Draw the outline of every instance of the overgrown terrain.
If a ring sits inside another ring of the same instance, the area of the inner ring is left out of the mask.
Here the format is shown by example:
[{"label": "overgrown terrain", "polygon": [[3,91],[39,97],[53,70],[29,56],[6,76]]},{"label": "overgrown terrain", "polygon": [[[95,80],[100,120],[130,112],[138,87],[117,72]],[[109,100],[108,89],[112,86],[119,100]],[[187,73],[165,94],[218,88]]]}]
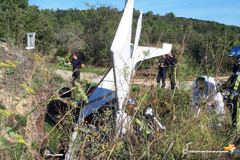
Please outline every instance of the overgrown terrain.
[{"label": "overgrown terrain", "polygon": [[[119,11],[110,5],[97,5],[86,3],[89,9],[85,10],[72,9],[66,10],[49,10],[51,9],[40,10],[38,6],[29,6],[28,0],[23,0],[19,1],[15,0],[10,1],[6,0],[0,0],[0,38],[5,40],[12,45],[25,47],[26,41],[26,32],[36,32],[36,46],[37,50],[46,55],[65,57],[69,53],[78,53],[85,64],[98,66],[111,67],[111,58],[110,47],[117,29],[123,11]],[[180,63],[182,63],[180,72],[184,77],[194,75],[201,66],[200,74],[209,74],[214,75],[217,73],[225,73],[231,71],[232,61],[227,58],[228,52],[235,46],[240,45],[240,28],[236,26],[229,26],[213,22],[175,17],[174,13],[170,11],[165,15],[155,15],[150,11],[143,14],[142,30],[139,45],[144,46],[148,46],[161,47],[163,42],[173,44],[172,52],[178,57]],[[137,21],[140,11],[134,9],[133,16],[133,22],[132,37],[134,37],[136,29]],[[150,68],[154,60],[144,62],[141,68]]]},{"label": "overgrown terrain", "polygon": [[[130,130],[121,139],[114,139],[114,123],[112,111],[106,110],[100,114],[96,114],[95,123],[98,127],[98,132],[88,131],[88,127],[84,125],[79,125],[79,147],[76,155],[78,159],[179,159],[187,158],[198,159],[231,159],[239,156],[236,154],[215,154],[211,153],[201,154],[191,154],[183,155],[182,150],[190,143],[188,150],[198,150],[221,151],[229,144],[234,144],[236,135],[235,131],[231,127],[231,121],[228,109],[225,108],[226,113],[226,118],[222,120],[223,128],[215,128],[211,125],[218,121],[217,115],[209,115],[202,112],[199,118],[193,118],[190,112],[190,96],[189,90],[179,90],[173,91],[166,89],[161,89],[155,86],[133,85],[130,96],[136,98],[137,106],[137,110],[127,106],[127,113],[133,117],[138,118],[145,107],[151,106],[166,126],[166,131],[162,132],[157,130],[148,135],[144,131],[138,134]],[[71,110],[61,119],[61,123],[52,126],[44,120],[47,105],[52,100],[60,100],[67,104],[68,108],[72,105],[73,109],[76,104],[69,100],[60,98],[58,92],[62,86],[67,86],[72,88],[74,95],[76,99],[83,99],[84,95],[78,87],[71,87],[70,82],[64,82],[61,77],[55,74],[55,68],[46,67],[46,57],[36,52],[24,50],[8,47],[8,50],[1,51],[1,75],[0,79],[1,83],[1,108],[0,112],[1,134],[0,138],[1,150],[0,155],[1,159],[41,159],[40,153],[40,149],[45,146],[49,145],[56,151],[62,150],[60,148],[69,145],[64,143],[71,141],[72,127],[76,124]],[[131,126],[135,125],[135,118],[132,119]],[[155,79],[155,77],[149,77],[146,79]],[[102,123],[99,127],[99,122],[106,122]],[[81,83],[83,88],[85,84]],[[60,147],[61,142],[64,142]]]},{"label": "overgrown terrain", "polygon": [[[57,68],[65,67],[62,62],[67,63],[70,53],[78,53],[85,64],[98,67],[111,68],[111,54],[109,49],[115,34],[122,12],[110,6],[100,6],[87,4],[90,10],[80,11],[76,9],[62,10],[39,10],[38,6],[29,6],[27,0],[17,1],[0,0],[0,38],[7,39],[7,43],[0,43],[0,159],[14,159],[18,160],[43,159],[40,154],[41,148],[50,145],[55,151],[66,150],[71,139],[72,130],[75,126],[76,121],[73,113],[78,105],[69,99],[64,99],[59,96],[58,92],[63,86],[70,87],[75,98],[81,101],[86,100],[86,95],[84,91],[92,91],[94,85],[88,80],[78,83],[73,87],[71,83],[55,73]],[[75,155],[77,159],[182,159],[186,158],[193,159],[239,159],[239,154],[213,153],[198,154],[194,153],[185,155],[181,152],[189,145],[188,150],[203,151],[223,151],[225,146],[236,143],[237,132],[232,129],[229,110],[225,107],[226,115],[224,119],[213,114],[202,112],[199,118],[194,118],[190,113],[190,91],[181,85],[178,90],[161,89],[155,86],[140,85],[132,85],[130,96],[136,98],[136,107],[126,106],[127,113],[133,117],[126,135],[118,139],[115,138],[115,125],[112,111],[107,109],[94,115],[94,123],[97,127],[97,133],[84,123],[78,127],[78,147]],[[162,41],[173,44],[173,53],[178,57],[178,82],[184,84],[185,81],[204,74],[216,77],[229,73],[234,62],[227,57],[231,48],[240,44],[240,27],[228,26],[212,22],[181,18],[175,17],[173,13],[169,13],[164,16],[154,15],[149,11],[143,15],[143,27],[139,45],[161,47]],[[150,105],[166,127],[166,131],[153,130],[149,135],[145,130],[137,134],[134,131],[136,118],[141,117],[143,110]],[[63,102],[68,111],[56,117],[61,122],[51,125],[45,121],[47,106],[53,100]],[[147,81],[156,80],[156,76],[149,73],[156,73],[156,64],[158,59],[144,61],[140,68],[139,76]],[[33,52],[25,50],[26,32],[36,32],[36,48]],[[140,11],[134,10],[133,25],[133,38],[135,33],[137,19]],[[219,128],[213,125],[222,121],[223,126]],[[201,106],[204,110],[205,106]]]},{"label": "overgrown terrain", "polygon": [[54,74],[54,69],[46,68],[45,59],[35,52],[29,52],[19,49],[7,48],[1,51],[0,52],[0,56],[1,60],[0,65],[1,74],[0,78],[1,86],[0,102],[1,106],[1,153],[1,159],[7,159],[11,158],[20,159],[31,159],[32,155],[37,156],[37,147],[41,144],[44,139],[45,134],[43,129],[44,123],[44,117],[46,109],[46,105],[54,94],[55,90],[60,87],[63,81],[62,78]]}]

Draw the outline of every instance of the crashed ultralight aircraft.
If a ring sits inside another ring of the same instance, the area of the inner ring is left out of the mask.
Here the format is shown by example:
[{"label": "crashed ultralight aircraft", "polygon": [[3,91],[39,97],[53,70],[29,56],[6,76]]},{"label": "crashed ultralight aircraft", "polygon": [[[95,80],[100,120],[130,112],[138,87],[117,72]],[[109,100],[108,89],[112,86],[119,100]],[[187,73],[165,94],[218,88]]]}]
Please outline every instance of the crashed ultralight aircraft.
[{"label": "crashed ultralight aircraft", "polygon": [[[115,100],[115,113],[116,126],[115,131],[120,134],[124,134],[126,130],[126,125],[132,117],[127,116],[124,110],[127,103],[127,99],[129,98],[129,93],[131,85],[132,79],[138,67],[137,64],[145,60],[163,55],[171,52],[172,45],[170,44],[163,43],[163,48],[146,47],[142,46],[138,46],[138,44],[140,37],[142,25],[142,11],[138,20],[137,27],[134,44],[131,44],[132,24],[133,10],[134,0],[128,0],[126,3],[124,12],[119,25],[114,39],[111,47],[113,67],[108,72],[88,98],[88,103],[83,106],[80,111],[79,116],[78,122],[81,122],[82,120],[87,118],[96,111],[107,105],[111,101]],[[71,143],[64,159],[71,159],[72,151]],[[73,143],[76,137],[77,131],[74,131],[73,135],[72,142]]]},{"label": "crashed ultralight aircraft", "polygon": [[80,113],[80,120],[88,116],[108,102],[116,98],[117,102],[116,104],[117,114],[117,123],[116,130],[125,118],[126,114],[124,112],[124,107],[128,98],[131,85],[131,77],[133,77],[138,66],[136,65],[141,61],[160,56],[171,52],[172,45],[170,44],[163,43],[163,48],[158,48],[138,46],[142,25],[142,11],[138,20],[137,28],[134,45],[131,44],[132,24],[133,10],[133,6],[134,0],[129,0],[126,4],[124,12],[119,25],[114,39],[111,48],[112,55],[113,67],[106,75],[99,84],[92,94],[88,98],[89,103],[85,105],[82,109]]}]

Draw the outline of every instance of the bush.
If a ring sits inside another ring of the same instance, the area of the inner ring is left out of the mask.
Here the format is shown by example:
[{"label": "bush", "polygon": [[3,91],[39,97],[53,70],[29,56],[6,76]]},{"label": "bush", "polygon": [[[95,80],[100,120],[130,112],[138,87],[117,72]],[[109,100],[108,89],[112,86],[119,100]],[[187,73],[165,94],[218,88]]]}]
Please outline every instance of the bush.
[{"label": "bush", "polygon": [[55,74],[54,79],[56,83],[60,83],[60,84],[64,82],[64,80],[62,76],[58,74]]}]

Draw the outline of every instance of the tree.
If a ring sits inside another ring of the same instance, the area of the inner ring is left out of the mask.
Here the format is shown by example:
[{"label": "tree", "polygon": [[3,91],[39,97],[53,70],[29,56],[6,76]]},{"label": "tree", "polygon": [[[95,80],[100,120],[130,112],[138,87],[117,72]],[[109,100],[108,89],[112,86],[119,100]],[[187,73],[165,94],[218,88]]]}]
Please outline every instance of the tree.
[{"label": "tree", "polygon": [[53,45],[55,41],[55,37],[53,29],[49,21],[43,14],[39,14],[39,20],[37,26],[36,37],[36,41],[37,49],[43,52],[44,53],[49,53],[52,48]]},{"label": "tree", "polygon": [[25,34],[24,32],[24,28],[25,22],[23,21],[22,20],[28,7],[28,0],[20,0],[22,1],[14,0],[0,0],[0,3],[2,14],[4,22],[5,22],[4,27],[6,27],[5,33],[4,37],[7,37],[8,41],[13,40],[17,45],[22,40]]},{"label": "tree", "polygon": [[169,18],[170,19],[174,19],[175,17],[175,16],[171,11],[170,13],[166,13],[165,17]]},{"label": "tree", "polygon": [[85,23],[84,32],[85,45],[83,53],[84,53],[84,58],[90,60],[90,63],[93,63],[97,65],[101,65],[104,62],[110,61],[110,51],[109,51],[111,43],[114,37],[120,17],[117,13],[116,10],[111,10],[111,8],[109,7],[100,7],[96,9],[98,10],[89,9],[87,14],[87,18]]}]

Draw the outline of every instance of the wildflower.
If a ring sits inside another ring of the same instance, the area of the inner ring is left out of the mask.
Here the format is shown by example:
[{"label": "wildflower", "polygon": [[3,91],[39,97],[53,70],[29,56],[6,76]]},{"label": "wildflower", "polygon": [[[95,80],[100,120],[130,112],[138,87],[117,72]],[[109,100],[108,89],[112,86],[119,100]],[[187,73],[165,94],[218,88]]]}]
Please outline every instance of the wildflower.
[{"label": "wildflower", "polygon": [[106,153],[106,151],[109,151],[108,146],[108,144],[106,144],[106,147],[103,143],[102,146],[102,150],[104,150],[103,154],[104,153]]},{"label": "wildflower", "polygon": [[26,87],[25,89],[28,93],[35,94],[34,90],[32,90],[34,89],[30,87]]},{"label": "wildflower", "polygon": [[17,138],[18,138],[17,142],[23,144],[24,144],[29,147],[29,143],[28,143],[24,140],[22,136],[18,136]]},{"label": "wildflower", "polygon": [[9,60],[5,61],[9,64],[8,65],[14,68],[17,66],[12,62]]},{"label": "wildflower", "polygon": [[29,86],[29,87],[23,84],[21,84],[21,87],[23,87],[25,91],[29,94],[29,93],[34,94],[35,94],[34,89],[33,88]]},{"label": "wildflower", "polygon": [[0,65],[0,66],[5,67],[10,67],[10,65],[6,63],[1,62]]},{"label": "wildflower", "polygon": [[16,64],[20,63],[16,61],[14,62],[9,61],[11,60],[7,60],[6,63],[2,62],[0,62],[0,66],[5,67],[11,67],[16,68]]},{"label": "wildflower", "polygon": [[4,66],[6,64],[2,62],[1,61],[0,66]]},{"label": "wildflower", "polygon": [[36,54],[34,54],[34,59],[38,62],[42,62],[43,60],[43,58]]},{"label": "wildflower", "polygon": [[16,68],[16,65],[14,64],[10,65],[14,68]]},{"label": "wildflower", "polygon": [[9,116],[13,114],[13,112],[11,111],[4,110],[0,109],[0,113],[2,113],[7,116]]},{"label": "wildflower", "polygon": [[105,147],[105,146],[106,145],[102,144],[102,148],[104,151]]},{"label": "wildflower", "polygon": [[77,102],[73,101],[71,104],[72,107],[75,108],[78,106]]}]

